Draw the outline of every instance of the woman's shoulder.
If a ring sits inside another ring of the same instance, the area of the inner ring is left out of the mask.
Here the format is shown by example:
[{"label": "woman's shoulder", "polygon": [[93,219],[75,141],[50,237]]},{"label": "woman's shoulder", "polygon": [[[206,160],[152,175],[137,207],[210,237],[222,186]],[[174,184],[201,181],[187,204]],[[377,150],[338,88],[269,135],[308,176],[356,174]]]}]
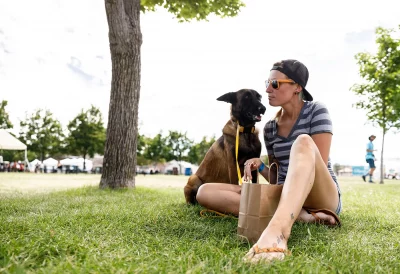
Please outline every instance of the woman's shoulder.
[{"label": "woman's shoulder", "polygon": [[264,136],[267,138],[272,138],[274,134],[276,131],[276,120],[277,119],[273,118],[269,120],[268,120],[265,125],[264,128]]},{"label": "woman's shoulder", "polygon": [[317,113],[322,113],[320,112],[327,113],[328,113],[328,110],[326,105],[325,104],[325,103],[318,101],[307,101],[306,104],[303,114],[307,116],[312,115],[312,116],[316,114]]},{"label": "woman's shoulder", "polygon": [[325,109],[327,108],[326,104],[320,101],[307,101],[307,106],[308,108],[317,109],[325,108]]},{"label": "woman's shoulder", "polygon": [[268,120],[265,125],[264,127],[264,131],[272,131],[276,126],[276,122],[275,118]]}]

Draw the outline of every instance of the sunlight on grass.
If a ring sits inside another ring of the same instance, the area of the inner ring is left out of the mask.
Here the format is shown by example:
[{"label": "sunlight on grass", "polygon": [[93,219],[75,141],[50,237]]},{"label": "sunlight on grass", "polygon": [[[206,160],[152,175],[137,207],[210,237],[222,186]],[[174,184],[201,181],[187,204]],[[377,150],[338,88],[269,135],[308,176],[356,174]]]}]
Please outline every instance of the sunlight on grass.
[{"label": "sunlight on grass", "polygon": [[[98,186],[100,181],[101,175],[97,174],[46,174],[38,173],[40,174],[24,173],[0,173],[0,193],[10,193],[31,194],[46,193],[52,191],[57,191],[86,186]],[[136,186],[157,187],[183,187],[186,183],[188,179],[188,176],[158,175],[137,175],[135,178],[136,182]]]},{"label": "sunlight on grass", "polygon": [[[2,181],[0,210],[0,273],[32,272],[49,273],[83,272],[94,273],[268,273],[400,273],[400,248],[399,244],[400,234],[400,181],[386,181],[384,185],[363,183],[359,178],[341,179],[344,211],[341,215],[343,227],[336,229],[306,224],[295,224],[289,246],[293,254],[284,261],[255,266],[244,263],[241,259],[251,246],[236,237],[237,220],[232,218],[203,218],[199,216],[201,206],[189,206],[185,204],[181,187],[152,189],[139,186],[135,189],[112,191],[98,189],[97,185],[74,189],[30,195],[18,194],[4,190]],[[181,186],[188,178],[183,176],[176,179]],[[95,181],[96,177],[82,177],[85,182]],[[146,176],[142,180],[153,180],[157,177]],[[166,178],[158,177],[161,182],[167,182]]]}]

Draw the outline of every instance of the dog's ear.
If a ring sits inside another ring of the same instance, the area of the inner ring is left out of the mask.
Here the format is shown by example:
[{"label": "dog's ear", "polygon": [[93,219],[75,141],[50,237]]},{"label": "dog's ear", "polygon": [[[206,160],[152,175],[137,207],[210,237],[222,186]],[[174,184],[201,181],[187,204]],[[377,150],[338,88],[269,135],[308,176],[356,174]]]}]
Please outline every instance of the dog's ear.
[{"label": "dog's ear", "polygon": [[233,104],[236,103],[237,98],[236,93],[237,92],[231,92],[227,93],[223,95],[216,99],[219,101],[222,101]]}]

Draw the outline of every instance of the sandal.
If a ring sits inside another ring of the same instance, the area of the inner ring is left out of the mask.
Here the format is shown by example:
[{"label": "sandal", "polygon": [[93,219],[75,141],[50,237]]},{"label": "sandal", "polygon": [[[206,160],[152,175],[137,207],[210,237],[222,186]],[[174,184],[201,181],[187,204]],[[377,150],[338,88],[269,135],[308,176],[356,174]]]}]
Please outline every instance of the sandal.
[{"label": "sandal", "polygon": [[[273,260],[282,260],[284,259],[286,255],[291,255],[291,254],[290,250],[288,250],[281,248],[276,247],[268,248],[260,248],[256,245],[255,244],[245,256],[244,259],[246,262],[257,263],[263,260],[269,262]],[[275,257],[272,257],[271,258],[270,253],[282,253]]]},{"label": "sandal", "polygon": [[[312,215],[315,219],[315,222],[319,224],[327,225],[329,227],[339,227],[341,226],[341,222],[339,216],[335,213],[332,211],[328,209],[316,209],[304,208],[304,209],[307,213]],[[321,220],[316,213],[317,213],[320,212],[330,216],[334,217],[336,222],[333,224],[330,223],[325,220]]]}]

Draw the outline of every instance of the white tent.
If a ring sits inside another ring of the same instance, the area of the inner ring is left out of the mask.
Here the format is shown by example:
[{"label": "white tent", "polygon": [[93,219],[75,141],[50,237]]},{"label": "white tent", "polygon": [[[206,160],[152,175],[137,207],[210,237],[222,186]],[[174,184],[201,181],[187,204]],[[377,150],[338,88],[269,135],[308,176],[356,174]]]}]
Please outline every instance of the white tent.
[{"label": "white tent", "polygon": [[5,150],[26,150],[27,148],[27,146],[20,141],[5,130],[4,129],[0,129],[0,149]]},{"label": "white tent", "polygon": [[61,165],[66,166],[76,166],[81,170],[83,170],[83,165],[85,161],[85,171],[89,171],[91,170],[93,166],[93,162],[91,160],[80,158],[67,158],[60,161]]},{"label": "white tent", "polygon": [[27,146],[20,141],[5,130],[4,129],[0,129],[0,150],[24,150],[25,152],[25,161],[28,165],[29,168],[29,163],[27,159]]},{"label": "white tent", "polygon": [[33,172],[34,172],[37,164],[39,164],[39,165],[43,163],[39,160],[37,159],[36,159],[31,162],[30,163],[30,171]]},{"label": "white tent", "polygon": [[49,158],[45,160],[44,159],[43,164],[46,168],[47,172],[51,172],[51,170],[57,169],[58,165],[58,161],[52,158]]},{"label": "white tent", "polygon": [[165,171],[166,172],[171,171],[174,169],[172,168],[177,168],[180,175],[184,173],[186,168],[191,168],[193,174],[194,173],[197,171],[198,167],[198,166],[195,165],[185,161],[180,161],[172,160],[166,164]]},{"label": "white tent", "polygon": [[61,165],[65,166],[66,165],[73,165],[73,159],[67,158],[66,159],[60,160]]}]

